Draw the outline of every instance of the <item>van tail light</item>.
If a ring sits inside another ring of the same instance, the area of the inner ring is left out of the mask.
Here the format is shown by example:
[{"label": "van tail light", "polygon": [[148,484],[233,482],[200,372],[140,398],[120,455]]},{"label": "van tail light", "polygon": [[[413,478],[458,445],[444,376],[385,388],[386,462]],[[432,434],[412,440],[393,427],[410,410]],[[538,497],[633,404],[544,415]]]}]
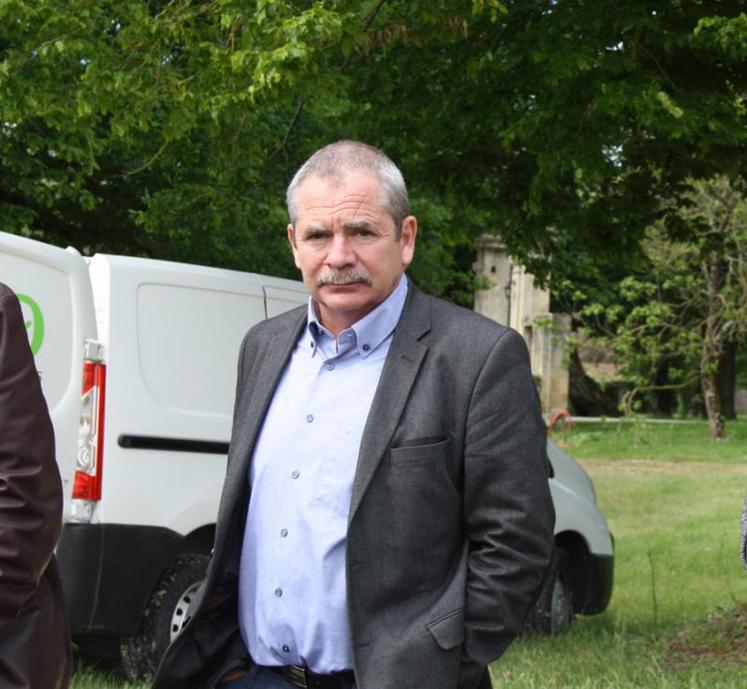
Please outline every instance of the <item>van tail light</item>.
[{"label": "van tail light", "polygon": [[73,519],[77,521],[90,521],[93,509],[93,503],[100,500],[102,493],[104,418],[106,383],[106,366],[102,362],[86,358],[83,363],[83,377],[81,399],[81,411],[79,424],[77,464],[74,478],[73,495]]}]

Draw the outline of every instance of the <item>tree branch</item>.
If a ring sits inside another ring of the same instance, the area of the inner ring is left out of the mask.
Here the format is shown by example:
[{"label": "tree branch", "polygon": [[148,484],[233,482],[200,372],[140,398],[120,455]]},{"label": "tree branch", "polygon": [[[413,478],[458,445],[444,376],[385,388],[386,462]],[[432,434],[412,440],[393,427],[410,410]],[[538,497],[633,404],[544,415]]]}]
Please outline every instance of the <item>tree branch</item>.
[{"label": "tree branch", "polygon": [[166,140],[162,144],[149,160],[139,167],[129,171],[125,171],[123,174],[124,177],[132,176],[139,173],[143,171],[152,165],[163,152],[166,148],[169,142],[170,141]]},{"label": "tree branch", "polygon": [[[268,161],[273,159],[278,153],[283,152],[286,162],[286,168],[287,170],[289,155],[288,157],[287,144],[291,134],[299,119],[305,105],[306,99],[303,97],[298,100],[296,108],[294,113],[284,135],[281,143],[268,157]],[[364,19],[363,32],[367,33],[379,12],[387,0],[380,0],[369,12]],[[339,69],[343,70],[347,68],[350,62],[350,57],[346,57]]]}]

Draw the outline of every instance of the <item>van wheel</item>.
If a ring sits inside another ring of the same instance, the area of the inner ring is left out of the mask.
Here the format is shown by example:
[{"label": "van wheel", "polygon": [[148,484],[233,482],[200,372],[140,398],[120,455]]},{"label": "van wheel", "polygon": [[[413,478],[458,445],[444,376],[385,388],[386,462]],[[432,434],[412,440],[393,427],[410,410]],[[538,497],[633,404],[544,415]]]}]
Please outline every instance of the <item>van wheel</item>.
[{"label": "van wheel", "polygon": [[573,616],[573,610],[572,595],[570,583],[570,571],[569,558],[563,549],[557,547],[546,580],[539,598],[527,621],[526,629],[531,632],[547,635],[561,634],[567,631],[571,624]]},{"label": "van wheel", "polygon": [[192,600],[203,580],[209,560],[207,556],[190,554],[178,557],[173,564],[163,571],[145,611],[140,630],[137,636],[123,639],[121,643],[122,662],[125,673],[132,683],[144,683],[152,679],[163,655],[171,642],[179,635],[187,621],[187,611]]}]

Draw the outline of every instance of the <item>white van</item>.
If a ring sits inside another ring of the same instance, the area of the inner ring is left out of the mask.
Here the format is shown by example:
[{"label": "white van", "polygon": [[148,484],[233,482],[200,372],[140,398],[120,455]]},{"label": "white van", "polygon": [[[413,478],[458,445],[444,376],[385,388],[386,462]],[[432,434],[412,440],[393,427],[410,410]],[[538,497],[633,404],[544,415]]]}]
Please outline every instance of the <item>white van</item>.
[{"label": "white van", "polygon": [[[238,350],[245,331],[255,323],[306,302],[307,294],[302,283],[254,274],[146,259],[96,254],[90,258],[26,238],[0,233],[0,279],[19,294],[56,434],[57,457],[64,483],[65,523],[57,551],[74,638],[79,645],[98,654],[121,655],[128,676],[137,682],[152,673],[165,648],[182,628],[189,603],[202,578],[210,553],[230,434]],[[548,453],[554,475],[550,482],[556,510],[557,558],[531,625],[544,632],[562,631],[575,613],[593,614],[605,610],[612,590],[613,544],[606,522],[597,506],[591,481],[574,461],[549,442]]]}]

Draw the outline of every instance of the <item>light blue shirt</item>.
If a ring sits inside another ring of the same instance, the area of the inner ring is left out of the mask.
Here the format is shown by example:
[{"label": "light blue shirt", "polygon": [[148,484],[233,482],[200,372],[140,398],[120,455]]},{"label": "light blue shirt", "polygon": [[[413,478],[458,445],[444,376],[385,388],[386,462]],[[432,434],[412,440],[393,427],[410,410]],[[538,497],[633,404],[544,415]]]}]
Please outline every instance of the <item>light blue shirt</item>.
[{"label": "light blue shirt", "polygon": [[239,623],[243,639],[254,661],[264,666],[303,665],[320,674],[353,668],[347,615],[345,553],[348,514],[362,434],[382,370],[407,295],[407,279],[403,276],[390,296],[357,323],[340,333],[337,340],[319,324],[311,298],[308,307],[308,322],[281,377],[261,429],[250,464],[251,495],[242,550],[239,592]]}]

